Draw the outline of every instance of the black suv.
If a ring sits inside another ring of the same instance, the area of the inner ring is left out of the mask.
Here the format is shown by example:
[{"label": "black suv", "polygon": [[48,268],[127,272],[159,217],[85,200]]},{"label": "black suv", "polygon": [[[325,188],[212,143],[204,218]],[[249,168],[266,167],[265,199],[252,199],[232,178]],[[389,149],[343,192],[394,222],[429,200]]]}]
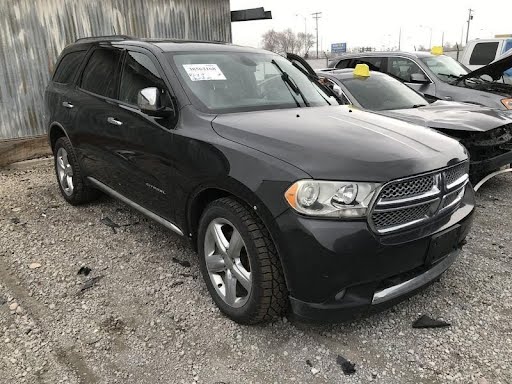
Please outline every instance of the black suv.
[{"label": "black suv", "polygon": [[154,41],[120,37],[82,39],[64,49],[46,93],[49,138],[55,157],[55,170],[63,197],[71,204],[86,203],[104,191],[177,233],[189,237],[199,253],[201,271],[212,298],[223,312],[239,323],[253,323],[282,315],[290,307],[295,314],[305,319],[336,320],[388,306],[416,292],[442,274],[456,258],[471,225],[475,196],[468,180],[468,154],[458,142],[431,130],[339,104],[324,87],[294,63],[267,51],[224,44],[182,41]]}]

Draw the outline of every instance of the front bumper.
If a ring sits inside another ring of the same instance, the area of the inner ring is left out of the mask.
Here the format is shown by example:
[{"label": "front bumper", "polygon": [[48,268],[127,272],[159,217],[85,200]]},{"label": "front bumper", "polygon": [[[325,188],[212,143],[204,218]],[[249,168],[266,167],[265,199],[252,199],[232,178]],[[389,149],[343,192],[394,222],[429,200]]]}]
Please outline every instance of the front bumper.
[{"label": "front bumper", "polygon": [[[293,313],[302,320],[338,321],[350,319],[386,308],[408,297],[437,279],[456,259],[471,225],[474,207],[474,193],[469,185],[459,207],[447,215],[422,226],[393,234],[379,236],[370,230],[366,221],[348,221],[320,220],[302,217],[289,210],[276,219],[281,231],[278,242],[290,295],[290,300]],[[433,239],[447,232],[451,233],[441,255],[432,260]]]},{"label": "front bumper", "polygon": [[502,167],[512,163],[512,150],[501,154],[484,160],[470,162],[470,175],[472,179],[488,174]]}]

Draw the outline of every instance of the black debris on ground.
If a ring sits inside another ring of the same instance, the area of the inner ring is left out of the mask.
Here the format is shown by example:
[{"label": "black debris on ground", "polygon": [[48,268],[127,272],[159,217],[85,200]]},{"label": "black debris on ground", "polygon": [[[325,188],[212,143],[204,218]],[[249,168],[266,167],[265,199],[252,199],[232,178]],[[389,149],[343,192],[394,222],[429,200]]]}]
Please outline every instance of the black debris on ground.
[{"label": "black debris on ground", "polygon": [[115,235],[117,233],[116,228],[119,228],[120,226],[120,225],[114,222],[107,216],[100,220],[104,225],[109,226],[112,230]]},{"label": "black debris on ground", "polygon": [[17,217],[15,217],[11,219],[11,222],[14,224],[18,224],[20,223],[20,219]]},{"label": "black debris on ground", "polygon": [[80,293],[81,293],[91,288],[100,280],[105,276],[101,275],[99,276],[97,276],[90,279],[85,282],[80,289]]},{"label": "black debris on ground", "polygon": [[181,260],[175,257],[172,257],[172,261],[175,263],[180,264],[182,266],[187,268],[191,267],[191,266],[190,262],[185,260]]},{"label": "black debris on ground", "polygon": [[337,364],[341,366],[342,370],[345,375],[351,375],[355,373],[356,372],[355,365],[355,364],[346,359],[342,356],[338,355],[336,360]]},{"label": "black debris on ground", "polygon": [[185,283],[182,281],[176,281],[172,283],[171,282],[170,288],[173,288],[181,285]]},{"label": "black debris on ground", "polygon": [[449,327],[451,324],[441,320],[434,319],[426,315],[423,315],[417,319],[412,325],[413,328],[436,328]]},{"label": "black debris on ground", "polygon": [[309,367],[313,367],[313,365],[309,359],[308,360],[307,358],[306,363]]},{"label": "black debris on ground", "polygon": [[92,269],[86,266],[82,266],[79,270],[77,274],[77,275],[81,275],[88,276]]}]

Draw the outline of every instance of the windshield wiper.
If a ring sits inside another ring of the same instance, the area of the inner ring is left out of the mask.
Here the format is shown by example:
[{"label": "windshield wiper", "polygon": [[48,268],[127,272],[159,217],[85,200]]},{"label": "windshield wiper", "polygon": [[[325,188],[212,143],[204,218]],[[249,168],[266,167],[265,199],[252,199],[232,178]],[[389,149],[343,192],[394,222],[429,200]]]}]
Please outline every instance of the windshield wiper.
[{"label": "windshield wiper", "polygon": [[423,107],[428,105],[426,104],[416,104],[411,107],[413,108],[418,108]]},{"label": "windshield wiper", "polygon": [[451,78],[458,79],[463,76],[461,75],[448,74],[442,73],[438,73],[438,75],[443,76],[444,76]]},{"label": "windshield wiper", "polygon": [[308,108],[310,105],[304,94],[296,84],[284,70],[282,70],[275,60],[270,61],[281,73],[281,77],[284,82],[297,94],[300,95],[304,103]]}]

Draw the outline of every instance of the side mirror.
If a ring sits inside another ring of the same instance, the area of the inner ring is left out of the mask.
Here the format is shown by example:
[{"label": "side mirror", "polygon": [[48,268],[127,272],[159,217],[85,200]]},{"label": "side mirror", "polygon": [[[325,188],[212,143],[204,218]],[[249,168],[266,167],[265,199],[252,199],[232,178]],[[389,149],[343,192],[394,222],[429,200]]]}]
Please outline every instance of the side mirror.
[{"label": "side mirror", "polygon": [[150,87],[139,90],[137,97],[137,103],[141,111],[151,116],[162,117],[167,117],[173,113],[173,109],[172,106],[165,105],[164,99],[163,95],[164,95],[163,91],[156,87]]},{"label": "side mirror", "polygon": [[343,96],[343,92],[341,88],[341,87],[336,84],[334,84],[332,88],[333,91],[337,96],[341,97]]},{"label": "side mirror", "polygon": [[422,73],[412,73],[411,76],[410,82],[413,83],[419,83],[421,84],[430,83],[430,80]]}]

